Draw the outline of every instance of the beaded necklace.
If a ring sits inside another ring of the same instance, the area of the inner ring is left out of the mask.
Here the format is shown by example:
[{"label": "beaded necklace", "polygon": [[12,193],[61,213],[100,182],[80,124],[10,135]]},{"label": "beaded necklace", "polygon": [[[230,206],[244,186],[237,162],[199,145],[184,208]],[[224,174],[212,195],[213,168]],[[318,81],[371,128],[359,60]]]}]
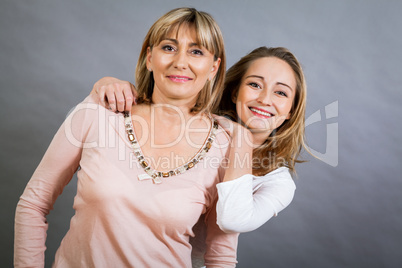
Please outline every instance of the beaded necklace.
[{"label": "beaded necklace", "polygon": [[203,159],[211,147],[216,135],[216,131],[218,128],[218,123],[214,119],[210,117],[210,119],[213,123],[209,135],[201,149],[186,163],[176,168],[169,171],[165,172],[158,171],[152,168],[145,158],[143,154],[136,138],[132,123],[131,116],[129,112],[125,112],[124,115],[126,133],[127,133],[129,142],[139,163],[146,173],[138,175],[138,178],[140,181],[148,179],[152,179],[155,184],[159,184],[162,183],[161,177],[165,177],[164,178],[182,174],[186,171],[194,167],[197,163]]}]

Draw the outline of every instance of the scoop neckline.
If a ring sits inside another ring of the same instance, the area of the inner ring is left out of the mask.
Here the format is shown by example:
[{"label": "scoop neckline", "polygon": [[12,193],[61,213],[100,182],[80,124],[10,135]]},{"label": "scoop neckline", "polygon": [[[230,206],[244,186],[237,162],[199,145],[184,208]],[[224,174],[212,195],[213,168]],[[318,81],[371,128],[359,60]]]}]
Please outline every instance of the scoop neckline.
[{"label": "scoop neckline", "polygon": [[137,161],[146,173],[138,176],[139,181],[140,180],[148,179],[152,178],[153,182],[157,184],[162,183],[161,178],[165,178],[182,174],[196,166],[205,156],[209,151],[215,139],[216,135],[216,131],[218,128],[218,123],[211,115],[207,114],[208,119],[211,121],[211,125],[209,129],[209,133],[200,149],[186,162],[182,165],[171,169],[168,171],[159,171],[153,168],[146,159],[143,152],[141,147],[138,142],[137,138],[135,134],[133,121],[131,112],[126,111],[124,114],[125,127],[128,140],[132,148]]}]

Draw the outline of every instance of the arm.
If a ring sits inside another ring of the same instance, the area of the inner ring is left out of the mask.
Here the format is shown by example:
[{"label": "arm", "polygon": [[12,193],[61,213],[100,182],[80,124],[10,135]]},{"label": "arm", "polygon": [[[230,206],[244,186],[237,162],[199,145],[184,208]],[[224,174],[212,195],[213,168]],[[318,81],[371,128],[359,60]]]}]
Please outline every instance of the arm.
[{"label": "arm", "polygon": [[205,215],[206,238],[204,238],[205,244],[205,250],[204,258],[206,267],[235,267],[237,262],[236,258],[238,234],[234,233],[228,234],[221,230],[217,224],[217,216],[216,203],[218,198],[218,194],[216,186],[216,183],[222,182],[225,176],[224,159],[229,156],[229,148],[230,136],[220,128],[217,132],[215,139],[215,145],[218,145],[221,151],[221,165],[218,169],[218,176],[216,179],[215,183],[210,185],[211,186],[209,190],[207,208]]},{"label": "arm", "polygon": [[289,205],[293,198],[295,189],[296,188],[292,178],[287,168],[282,167],[267,174],[263,177],[258,177],[259,182],[253,186],[253,175],[249,174],[243,176],[235,180],[221,183],[217,185],[219,198],[217,206],[218,220],[218,224],[223,231],[230,232],[248,232],[258,228]]},{"label": "arm", "polygon": [[235,267],[237,262],[236,259],[237,244],[238,238],[238,233],[231,233],[229,234],[222,231],[216,223],[217,216],[216,213],[216,201],[213,205],[207,212],[206,217],[207,232],[206,239],[206,252],[204,256],[205,260],[205,265],[207,268],[220,267],[218,268],[227,267]]},{"label": "arm", "polygon": [[116,78],[112,77],[103,77],[95,83],[92,90],[90,94],[98,95],[100,103],[103,107],[106,107],[115,112],[131,111],[132,105],[136,103],[136,99],[137,95],[134,85],[127,81],[120,80]]},{"label": "arm", "polygon": [[57,198],[62,192],[64,187],[68,184],[78,167],[81,156],[83,141],[89,126],[84,125],[82,115],[86,114],[84,109],[79,105],[68,117],[55,135],[51,143],[39,165],[35,171],[21,196],[16,209],[15,222],[14,261],[15,267],[44,267],[44,257],[46,233],[48,227],[46,216],[52,208]]},{"label": "arm", "polygon": [[231,138],[231,141],[229,150],[229,154],[227,158],[227,164],[225,168],[225,174],[223,180],[224,182],[233,180],[242,176],[246,174],[252,174],[252,164],[253,142],[253,137],[250,131],[241,125],[221,116],[213,116],[218,122],[221,127],[228,133]]}]

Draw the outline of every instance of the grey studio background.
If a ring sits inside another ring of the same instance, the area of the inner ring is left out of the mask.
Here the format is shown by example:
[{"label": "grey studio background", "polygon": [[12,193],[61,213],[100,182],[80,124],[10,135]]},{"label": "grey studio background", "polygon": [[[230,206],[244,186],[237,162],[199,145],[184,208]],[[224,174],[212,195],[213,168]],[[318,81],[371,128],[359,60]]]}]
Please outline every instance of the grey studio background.
[{"label": "grey studio background", "polygon": [[[399,15],[402,8],[402,1],[343,0],[333,1],[270,1],[264,0],[242,1],[172,1],[18,0],[1,0],[0,5],[0,62],[1,186],[0,267],[11,267],[13,252],[13,226],[15,209],[18,199],[55,133],[70,109],[89,93],[95,81],[106,75],[133,81],[135,66],[142,41],[151,24],[160,16],[172,8],[183,6],[191,6],[211,13],[219,23],[224,35],[229,66],[254,48],[262,45],[288,47],[303,64],[308,83],[307,138],[310,147],[322,157],[322,161],[306,156],[308,163],[298,165],[297,191],[292,204],[275,218],[256,231],[240,235],[238,251],[238,267],[402,267],[402,174],[401,100],[402,20]],[[46,267],[50,267],[56,250],[69,225],[76,182],[75,176],[57,202],[48,219],[50,225],[47,238]]]}]

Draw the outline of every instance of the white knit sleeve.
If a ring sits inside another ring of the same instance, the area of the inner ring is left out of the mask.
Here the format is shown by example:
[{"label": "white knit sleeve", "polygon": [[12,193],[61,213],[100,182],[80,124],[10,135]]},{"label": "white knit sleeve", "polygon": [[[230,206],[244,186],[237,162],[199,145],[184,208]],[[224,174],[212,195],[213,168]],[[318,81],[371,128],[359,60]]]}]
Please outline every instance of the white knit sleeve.
[{"label": "white knit sleeve", "polygon": [[247,232],[252,231],[258,228],[289,205],[293,198],[296,187],[287,167],[282,167],[261,177],[255,177],[251,174],[247,174],[237,179],[230,181],[217,184],[219,199],[217,205],[217,222],[220,228],[226,232]]}]

